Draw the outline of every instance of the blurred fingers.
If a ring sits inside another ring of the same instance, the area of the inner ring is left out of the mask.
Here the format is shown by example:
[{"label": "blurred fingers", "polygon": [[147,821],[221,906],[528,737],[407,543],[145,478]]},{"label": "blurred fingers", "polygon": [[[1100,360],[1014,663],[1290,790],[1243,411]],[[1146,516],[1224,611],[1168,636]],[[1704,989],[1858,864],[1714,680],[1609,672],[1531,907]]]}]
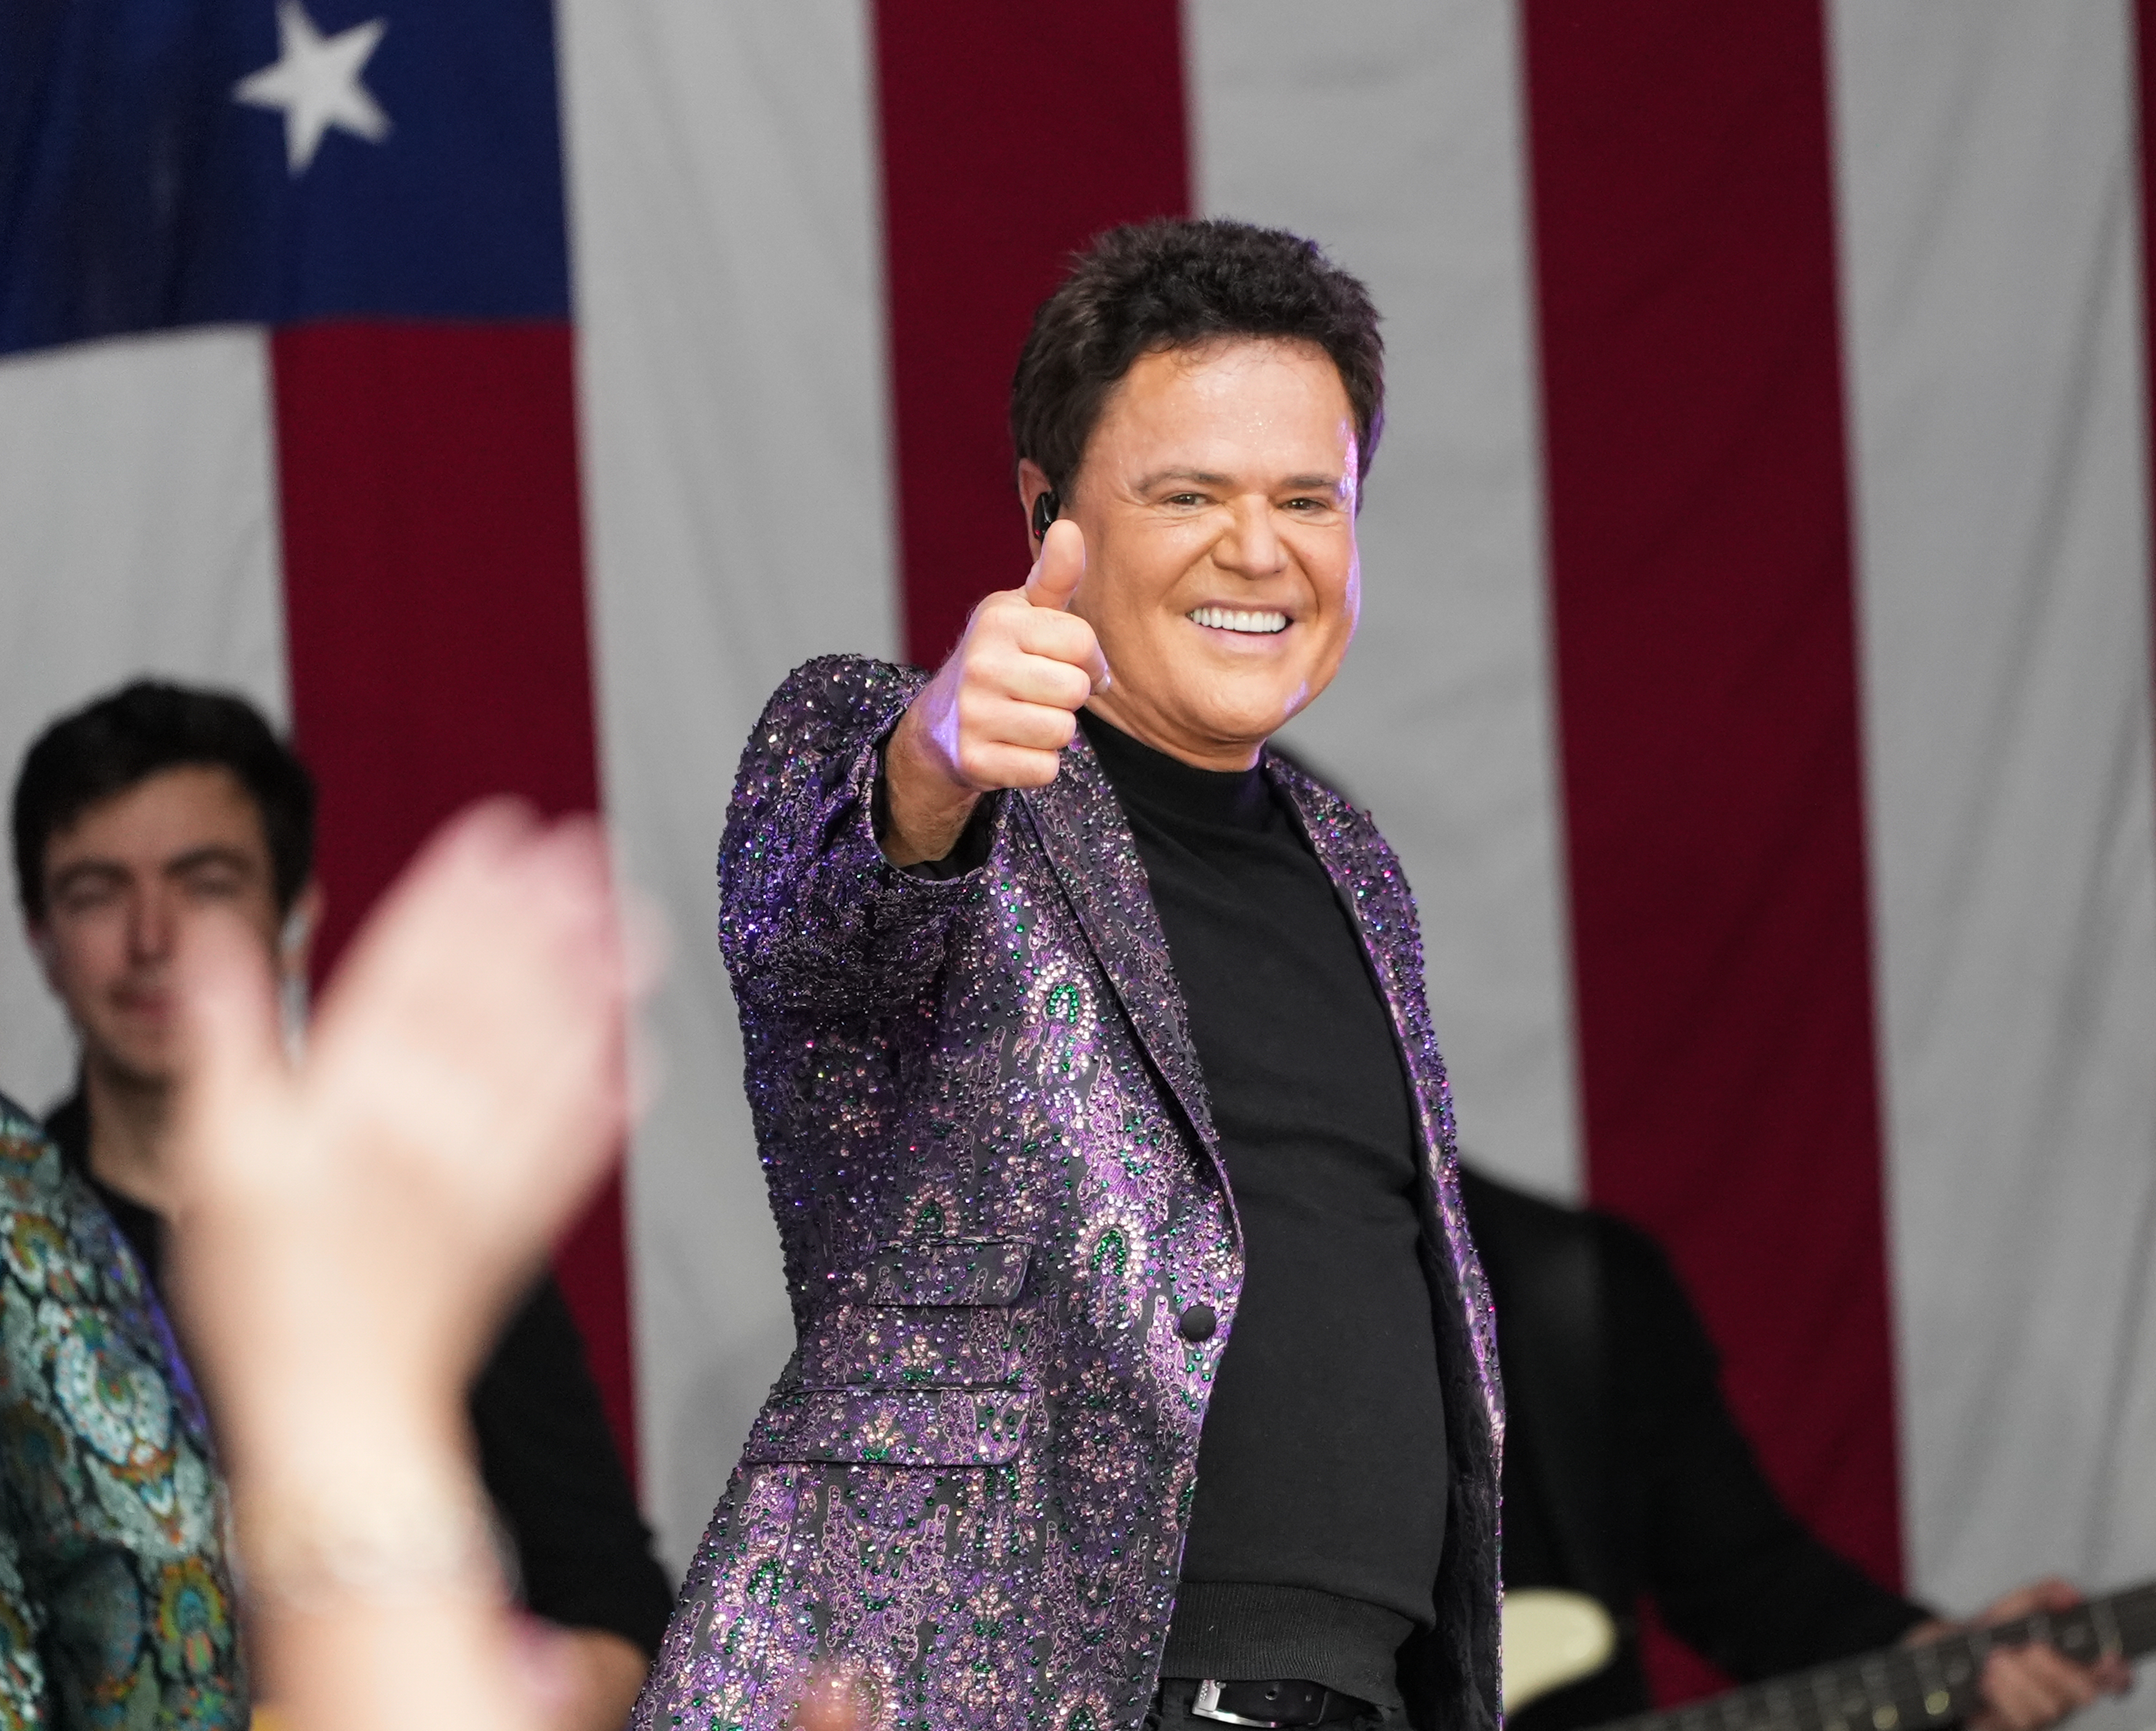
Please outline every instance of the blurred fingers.
[{"label": "blurred fingers", "polygon": [[183,1203],[204,1184],[216,1183],[256,1145],[240,1132],[237,1120],[285,1080],[274,975],[259,940],[239,917],[213,910],[187,930],[177,963],[177,985],[186,1066],[182,1100],[181,1184]]},{"label": "blurred fingers", "polygon": [[365,1157],[396,1164],[496,1221],[504,1254],[536,1255],[532,1235],[550,1233],[597,1179],[625,1122],[629,1103],[624,1028],[634,968],[649,970],[651,957],[633,958],[614,902],[603,833],[588,819],[542,826],[525,809],[499,801],[452,821],[389,894],[325,998],[308,1064],[309,1104],[348,1137],[358,1132]]},{"label": "blurred fingers", "polygon": [[2046,1576],[2015,1589],[1987,1606],[1975,1619],[1979,1623],[1988,1626],[2010,1621],[2041,1612],[2066,1610],[2082,1603],[2082,1595],[2071,1584],[2056,1576]]},{"label": "blurred fingers", "polygon": [[1990,1717],[2003,1731],[2038,1731],[2094,1701],[2099,1692],[2098,1683],[2088,1669],[2071,1663],[2050,1647],[2038,1645],[1994,1653],[1987,1661],[1983,1675],[1983,1693]]}]

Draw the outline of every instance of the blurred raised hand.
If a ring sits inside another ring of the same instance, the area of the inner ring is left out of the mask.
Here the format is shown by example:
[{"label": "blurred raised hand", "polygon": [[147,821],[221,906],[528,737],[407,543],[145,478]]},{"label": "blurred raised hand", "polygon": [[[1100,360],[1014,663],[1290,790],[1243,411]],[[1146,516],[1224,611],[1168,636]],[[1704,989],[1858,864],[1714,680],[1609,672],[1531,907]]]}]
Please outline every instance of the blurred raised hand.
[{"label": "blurred raised hand", "polygon": [[208,922],[180,961],[188,1037],[174,1281],[188,1351],[208,1389],[234,1492],[259,1661],[285,1723],[304,1731],[543,1725],[546,1706],[493,1569],[464,1419],[465,1388],[507,1307],[610,1163],[629,1117],[626,1016],[652,968],[624,933],[600,829],[588,819],[544,824],[519,806],[495,802],[449,824],[383,900],[328,986],[302,1059],[287,1059],[259,941]]}]

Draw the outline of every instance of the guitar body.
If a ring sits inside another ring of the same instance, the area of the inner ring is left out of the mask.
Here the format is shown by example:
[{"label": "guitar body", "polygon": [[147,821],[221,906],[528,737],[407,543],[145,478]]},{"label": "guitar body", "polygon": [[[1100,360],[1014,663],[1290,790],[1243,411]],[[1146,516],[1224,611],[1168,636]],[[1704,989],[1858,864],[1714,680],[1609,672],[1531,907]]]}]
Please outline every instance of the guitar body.
[{"label": "guitar body", "polygon": [[1600,1671],[1614,1656],[1617,1646],[1616,1626],[1599,1601],[1580,1593],[1553,1589],[1526,1589],[1506,1593],[1502,1610],[1502,1695],[1505,1711],[1511,1715],[1533,1701]]}]

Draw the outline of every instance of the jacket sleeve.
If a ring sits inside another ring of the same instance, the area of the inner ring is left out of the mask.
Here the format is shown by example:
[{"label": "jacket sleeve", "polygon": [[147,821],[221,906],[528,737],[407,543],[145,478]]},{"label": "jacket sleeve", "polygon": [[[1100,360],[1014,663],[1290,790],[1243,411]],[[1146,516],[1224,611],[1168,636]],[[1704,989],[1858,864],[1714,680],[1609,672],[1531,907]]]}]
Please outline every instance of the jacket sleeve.
[{"label": "jacket sleeve", "polygon": [[[13,1260],[0,1266],[0,1731],[54,1723],[51,1680],[44,1662],[51,1631],[45,1611],[38,1538],[55,1503],[65,1503],[68,1492],[54,1465],[65,1459],[66,1446],[51,1447],[54,1429],[38,1405],[34,1341],[39,1294],[26,1287]],[[33,1133],[34,1121],[0,1096],[0,1230],[12,1244],[43,1246],[58,1237],[41,1210],[18,1205],[32,1185],[26,1169],[32,1162],[53,1158]]]},{"label": "jacket sleeve", "polygon": [[[883,745],[927,675],[865,659],[834,656],[807,663],[787,678],[767,704],[743,752],[719,859],[721,948],[744,1013],[811,1010],[820,1016],[881,1014],[918,998],[941,969],[952,913],[978,891],[984,868],[940,878],[896,868],[884,856],[875,833],[874,802]],[[1004,822],[1002,796],[991,794],[993,830],[987,853],[992,859]]]},{"label": "jacket sleeve", "polygon": [[46,1680],[40,1653],[44,1634],[44,1619],[23,1579],[18,1543],[13,1527],[14,1512],[10,1497],[6,1525],[0,1528],[0,1731],[28,1731],[28,1728],[43,1728],[52,1723]]},{"label": "jacket sleeve", "polygon": [[1660,1250],[1643,1235],[1605,1217],[1604,1252],[1609,1295],[1620,1326],[1620,1386],[1630,1395],[1631,1454],[1642,1476],[1644,1551],[1649,1586],[1671,1629],[1692,1646],[1739,1680],[1757,1680],[1891,1644],[1929,1613],[1878,1585],[1803,1526],[1774,1489],[1724,1399],[1718,1358],[1697,1313]]},{"label": "jacket sleeve", "polygon": [[671,1583],[654,1557],[631,1482],[611,1432],[578,1325],[555,1279],[544,1276],[499,1338],[468,1399],[482,1478],[515,1546],[526,1609],[560,1626],[614,1632],[649,1655],[656,1651],[672,1610]]}]

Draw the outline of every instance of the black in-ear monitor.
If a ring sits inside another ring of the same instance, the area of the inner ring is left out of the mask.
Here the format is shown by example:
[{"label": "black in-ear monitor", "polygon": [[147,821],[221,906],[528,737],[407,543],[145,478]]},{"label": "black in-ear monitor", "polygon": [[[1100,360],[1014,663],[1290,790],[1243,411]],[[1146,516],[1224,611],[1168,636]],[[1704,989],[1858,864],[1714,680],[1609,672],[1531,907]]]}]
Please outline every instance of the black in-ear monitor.
[{"label": "black in-ear monitor", "polygon": [[1059,517],[1060,508],[1060,498],[1053,489],[1048,489],[1037,496],[1032,511],[1032,529],[1035,537],[1044,539],[1049,527]]}]

